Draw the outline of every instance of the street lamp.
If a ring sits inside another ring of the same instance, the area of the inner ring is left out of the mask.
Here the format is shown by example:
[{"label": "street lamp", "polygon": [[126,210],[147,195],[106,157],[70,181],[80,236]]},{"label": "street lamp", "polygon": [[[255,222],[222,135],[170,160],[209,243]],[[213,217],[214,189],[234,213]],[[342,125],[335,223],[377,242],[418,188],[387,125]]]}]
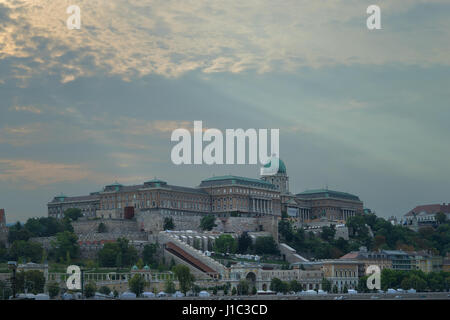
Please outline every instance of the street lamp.
[{"label": "street lamp", "polygon": [[16,276],[17,262],[15,261],[8,261],[8,269],[12,271],[12,277],[11,281],[12,283],[13,299],[15,299],[16,295]]}]

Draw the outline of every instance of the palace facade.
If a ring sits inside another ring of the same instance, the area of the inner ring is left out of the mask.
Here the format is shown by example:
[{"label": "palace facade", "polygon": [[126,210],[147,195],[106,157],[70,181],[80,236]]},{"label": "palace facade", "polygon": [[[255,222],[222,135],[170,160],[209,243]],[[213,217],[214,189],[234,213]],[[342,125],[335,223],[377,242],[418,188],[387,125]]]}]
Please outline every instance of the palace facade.
[{"label": "palace facade", "polygon": [[325,217],[331,220],[344,220],[358,213],[363,213],[363,202],[355,195],[326,189],[306,191],[298,194],[292,194],[289,190],[289,180],[284,162],[280,160],[277,175],[263,176],[259,179],[228,175],[213,177],[204,180],[196,187],[186,187],[171,185],[164,181],[157,179],[150,180],[140,185],[125,186],[117,183],[105,186],[102,191],[92,193],[88,196],[70,197],[63,195],[56,196],[48,205],[48,215],[57,218],[62,218],[64,211],[70,208],[80,208],[85,217],[93,217],[117,219],[129,218],[141,212],[158,212],[171,215],[191,215],[214,214],[220,217],[232,216],[251,217],[257,217],[267,215],[280,216],[283,211],[290,217],[302,222]]}]

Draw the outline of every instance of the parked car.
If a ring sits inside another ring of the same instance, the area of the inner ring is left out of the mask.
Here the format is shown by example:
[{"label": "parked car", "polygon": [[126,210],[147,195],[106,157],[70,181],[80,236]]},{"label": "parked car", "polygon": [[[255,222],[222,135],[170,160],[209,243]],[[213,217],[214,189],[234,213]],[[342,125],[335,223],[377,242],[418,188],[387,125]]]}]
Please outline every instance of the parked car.
[{"label": "parked car", "polygon": [[31,293],[26,293],[28,294],[22,293],[21,293],[16,296],[16,299],[31,300],[35,300],[35,295]]},{"label": "parked car", "polygon": [[70,293],[63,293],[61,296],[62,300],[74,300],[74,296]]},{"label": "parked car", "polygon": [[306,295],[317,295],[317,291],[313,290],[306,290],[308,291],[304,291]]},{"label": "parked car", "polygon": [[352,289],[348,289],[348,294],[357,294],[357,290]]},{"label": "parked car", "polygon": [[390,288],[388,289],[387,290],[388,295],[389,294],[394,294],[398,292],[394,289]]},{"label": "parked car", "polygon": [[143,292],[142,295],[144,298],[154,298],[155,296],[156,295],[152,292]]},{"label": "parked car", "polygon": [[199,296],[200,297],[210,297],[210,294],[206,291],[200,291]]},{"label": "parked car", "polygon": [[166,293],[163,291],[162,291],[158,293],[157,296],[158,297],[167,297],[168,296],[167,293]]},{"label": "parked car", "polygon": [[136,294],[131,292],[125,292],[121,294],[119,298],[122,300],[131,300],[136,299]]},{"label": "parked car", "polygon": [[105,300],[109,299],[109,296],[98,292],[96,292],[93,298],[95,299],[93,300]]},{"label": "parked car", "polygon": [[50,300],[50,296],[46,294],[42,293],[39,294],[38,293],[35,297],[35,300]]},{"label": "parked car", "polygon": [[184,294],[182,292],[178,291],[176,291],[173,295],[173,297],[177,298],[184,297]]}]

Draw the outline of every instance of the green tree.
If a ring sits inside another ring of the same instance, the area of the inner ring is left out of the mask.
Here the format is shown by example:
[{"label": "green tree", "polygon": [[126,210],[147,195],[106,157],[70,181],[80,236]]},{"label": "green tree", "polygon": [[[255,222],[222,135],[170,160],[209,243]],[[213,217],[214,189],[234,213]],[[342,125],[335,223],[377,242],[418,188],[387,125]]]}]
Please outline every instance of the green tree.
[{"label": "green tree", "polygon": [[416,274],[411,274],[407,276],[401,281],[401,287],[406,290],[413,288],[414,289],[419,292],[424,292],[427,286],[427,282],[423,278]]},{"label": "green tree", "polygon": [[144,263],[142,259],[143,258],[139,258],[136,265],[139,269],[143,269],[144,265]]},{"label": "green tree", "polygon": [[97,229],[98,233],[103,233],[107,232],[107,228],[105,224],[102,222],[98,225]]},{"label": "green tree", "polygon": [[4,262],[8,260],[8,251],[5,244],[6,243],[0,242],[0,262]]},{"label": "green tree", "polygon": [[45,282],[45,278],[43,272],[36,270],[25,271],[18,272],[16,276],[17,292],[26,292],[24,291],[30,292],[34,294],[42,293],[44,290]]},{"label": "green tree", "polygon": [[215,241],[214,246],[214,250],[221,253],[235,253],[237,249],[238,244],[237,242],[231,235],[227,234],[221,234]]},{"label": "green tree", "polygon": [[122,254],[123,264],[123,266],[131,266],[135,264],[137,262],[138,258],[138,253],[136,248],[131,245],[129,245],[129,240],[125,238],[118,238],[116,243],[119,247]]},{"label": "green tree", "polygon": [[142,258],[145,264],[154,266],[157,264],[157,260],[158,260],[156,255],[157,251],[157,244],[147,244],[146,246],[145,244],[142,254]]},{"label": "green tree", "polygon": [[33,237],[48,237],[56,235],[57,233],[65,231],[64,224],[60,221],[53,217],[40,217],[38,218],[31,218],[27,220],[23,227],[24,229],[29,231],[30,235]]},{"label": "green tree", "polygon": [[233,296],[237,294],[237,290],[236,287],[233,287],[231,292],[231,296],[232,294]]},{"label": "green tree", "polygon": [[256,239],[254,249],[255,249],[255,253],[260,254],[270,254],[275,255],[279,254],[279,249],[278,251],[277,245],[273,237],[269,236],[270,237],[259,237]]},{"label": "green tree", "polygon": [[387,290],[389,288],[396,288],[400,285],[400,281],[401,281],[399,276],[400,274],[395,270],[385,268],[385,269],[382,270],[381,275],[381,287],[383,290]]},{"label": "green tree", "polygon": [[348,293],[348,289],[346,284],[345,286],[344,284],[343,293]]},{"label": "green tree", "polygon": [[249,282],[245,279],[241,279],[238,284],[237,287],[238,296],[239,295],[248,295],[249,291]]},{"label": "green tree", "polygon": [[359,278],[357,287],[357,291],[362,293],[367,292],[369,292],[369,290],[367,286],[367,282],[368,276],[366,275]]},{"label": "green tree", "polygon": [[100,265],[104,267],[115,267],[119,268],[124,267],[129,267],[133,265],[137,262],[138,258],[138,254],[137,250],[133,246],[129,245],[129,241],[124,238],[118,238],[116,242],[110,243],[106,243],[102,249],[98,253],[98,257]]},{"label": "green tree", "polygon": [[282,281],[278,278],[272,278],[270,286],[270,290],[275,292],[279,292],[286,293],[288,290],[288,284]]},{"label": "green tree", "polygon": [[169,294],[171,294],[175,293],[176,290],[175,285],[173,281],[169,279],[165,283],[165,292]]},{"label": "green tree", "polygon": [[445,214],[441,212],[440,212],[436,214],[436,219],[435,217],[436,221],[440,224],[443,224],[447,222],[447,218],[446,214]]},{"label": "green tree", "polygon": [[229,291],[231,287],[230,283],[226,283],[224,286],[223,290],[224,294],[224,295],[228,295]]},{"label": "green tree", "polygon": [[78,240],[77,236],[73,233],[68,231],[64,231],[57,234],[55,240],[51,242],[51,246],[50,255],[57,261],[66,261],[68,254],[71,259],[78,259],[80,249],[78,244]]},{"label": "green tree", "polygon": [[169,269],[171,270],[176,264],[174,259],[172,258],[170,262]]},{"label": "green tree", "polygon": [[71,221],[75,221],[79,220],[77,219],[84,216],[83,215],[81,209],[75,208],[70,208],[64,211],[64,216],[65,218],[69,218]]},{"label": "green tree", "polygon": [[101,288],[100,286],[99,293],[101,293],[105,295],[109,295],[111,293],[111,289],[107,286],[102,286]]},{"label": "green tree", "polygon": [[[101,265],[106,266],[111,262],[111,253],[108,249],[108,251],[103,251],[98,253],[100,262]],[[118,267],[116,268],[121,268],[124,264],[123,265],[122,253],[119,251],[121,250],[116,250],[113,252],[117,252],[117,255],[115,260],[115,264],[110,264],[111,267],[114,266]]]},{"label": "green tree", "polygon": [[347,219],[346,224],[346,225],[350,230],[351,236],[360,240],[365,239],[369,236],[369,230],[366,225],[366,221],[362,215],[357,215],[351,217]]},{"label": "green tree", "polygon": [[8,235],[8,242],[10,243],[14,243],[15,241],[20,240],[28,241],[31,236],[32,238],[32,235],[28,230],[24,228],[20,222],[17,222],[17,223],[9,228]]},{"label": "green tree", "polygon": [[238,246],[237,251],[242,254],[245,254],[251,251],[252,247],[253,244],[252,239],[249,235],[248,232],[244,232],[239,236],[238,241]]},{"label": "green tree", "polygon": [[322,290],[323,290],[327,292],[331,292],[331,288],[332,284],[331,283],[328,279],[324,278],[322,280]]},{"label": "green tree", "polygon": [[445,281],[444,274],[446,273],[440,272],[431,272],[426,275],[426,279],[428,288],[432,291],[443,291],[445,287]]},{"label": "green tree", "polygon": [[104,244],[103,248],[99,250],[98,255],[97,253],[100,266],[105,267],[116,267],[114,266],[120,267],[123,265],[122,260],[121,254],[119,246],[115,243],[108,243]]},{"label": "green tree", "polygon": [[289,291],[297,292],[301,291],[301,287],[300,283],[296,280],[291,280],[289,283]]},{"label": "green tree", "polygon": [[209,231],[213,229],[213,228],[217,226],[215,223],[215,219],[216,219],[214,215],[207,215],[203,217],[202,218],[200,222],[200,228],[203,230]]},{"label": "green tree", "polygon": [[181,291],[185,294],[186,294],[186,292],[190,290],[194,283],[195,279],[195,278],[191,273],[189,267],[179,264],[181,265],[177,265],[172,269],[175,274],[179,282],[179,286]]},{"label": "green tree", "polygon": [[175,228],[175,227],[172,217],[166,217],[164,218],[164,222],[163,229],[166,230],[174,230]]},{"label": "green tree", "polygon": [[16,240],[12,245],[9,251],[9,255],[10,259],[18,261],[23,260],[39,263],[41,262],[43,252],[43,248],[41,244],[29,241],[20,240]]},{"label": "green tree", "polygon": [[254,295],[258,294],[257,293],[257,290],[255,286],[252,286],[251,294]]},{"label": "green tree", "polygon": [[140,296],[144,291],[144,289],[147,284],[145,280],[141,275],[137,274],[135,274],[129,281],[129,287],[130,291],[136,294],[136,296]]},{"label": "green tree", "polygon": [[60,288],[58,283],[54,282],[50,282],[47,286],[48,288],[48,292],[51,299],[53,299],[58,296],[60,292]]},{"label": "green tree", "polygon": [[85,285],[84,288],[84,295],[87,299],[88,298],[95,296],[95,294],[97,289],[96,284],[92,281],[91,281]]},{"label": "green tree", "polygon": [[336,233],[336,230],[334,225],[330,226],[332,227],[325,226],[323,227],[321,232],[320,235],[323,240],[327,241],[331,241],[333,240]]},{"label": "green tree", "polygon": [[291,243],[294,239],[295,237],[292,225],[288,220],[281,220],[278,225],[279,233],[280,235],[286,242]]}]

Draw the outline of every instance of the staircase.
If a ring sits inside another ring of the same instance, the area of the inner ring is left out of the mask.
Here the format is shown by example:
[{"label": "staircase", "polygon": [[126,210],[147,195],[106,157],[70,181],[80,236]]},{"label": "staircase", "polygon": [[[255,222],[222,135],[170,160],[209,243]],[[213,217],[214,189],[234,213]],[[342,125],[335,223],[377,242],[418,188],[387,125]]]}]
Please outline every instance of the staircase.
[{"label": "staircase", "polygon": [[182,241],[175,236],[169,234],[164,232],[160,233],[161,242],[166,244],[165,249],[169,252],[175,255],[200,271],[210,274],[213,273],[224,275],[226,272],[226,267],[217,261],[207,256],[201,251],[196,249],[190,245]]}]

